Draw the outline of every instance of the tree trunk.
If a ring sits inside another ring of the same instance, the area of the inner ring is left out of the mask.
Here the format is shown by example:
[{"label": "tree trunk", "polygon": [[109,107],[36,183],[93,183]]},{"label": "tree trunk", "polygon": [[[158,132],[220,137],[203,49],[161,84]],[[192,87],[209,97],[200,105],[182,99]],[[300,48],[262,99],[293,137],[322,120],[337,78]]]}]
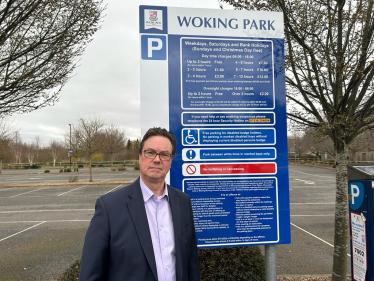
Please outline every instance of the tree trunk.
[{"label": "tree trunk", "polygon": [[348,197],[347,174],[348,152],[347,146],[343,144],[341,149],[336,149],[336,190],[335,213],[335,222],[334,245],[333,264],[332,281],[346,281],[347,277],[347,271],[348,227]]},{"label": "tree trunk", "polygon": [[113,171],[113,153],[111,153],[111,171]]},{"label": "tree trunk", "polygon": [[90,170],[89,182],[93,182],[92,177],[92,163],[91,154],[89,157],[89,172]]}]

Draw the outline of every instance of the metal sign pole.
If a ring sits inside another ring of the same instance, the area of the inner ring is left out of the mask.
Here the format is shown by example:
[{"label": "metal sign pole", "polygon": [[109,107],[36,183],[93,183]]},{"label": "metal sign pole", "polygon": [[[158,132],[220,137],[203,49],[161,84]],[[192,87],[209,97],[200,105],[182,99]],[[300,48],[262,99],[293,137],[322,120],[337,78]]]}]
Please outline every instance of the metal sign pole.
[{"label": "metal sign pole", "polygon": [[268,281],[276,281],[277,279],[276,257],[276,245],[265,245],[265,280]]}]

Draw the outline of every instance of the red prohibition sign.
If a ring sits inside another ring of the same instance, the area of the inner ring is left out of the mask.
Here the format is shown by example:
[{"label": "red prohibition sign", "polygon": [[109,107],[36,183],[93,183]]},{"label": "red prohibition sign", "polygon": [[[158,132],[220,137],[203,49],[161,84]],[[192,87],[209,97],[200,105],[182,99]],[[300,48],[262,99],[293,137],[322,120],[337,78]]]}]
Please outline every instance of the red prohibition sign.
[{"label": "red prohibition sign", "polygon": [[196,171],[196,167],[193,165],[189,165],[186,167],[186,171],[189,175],[193,175]]}]

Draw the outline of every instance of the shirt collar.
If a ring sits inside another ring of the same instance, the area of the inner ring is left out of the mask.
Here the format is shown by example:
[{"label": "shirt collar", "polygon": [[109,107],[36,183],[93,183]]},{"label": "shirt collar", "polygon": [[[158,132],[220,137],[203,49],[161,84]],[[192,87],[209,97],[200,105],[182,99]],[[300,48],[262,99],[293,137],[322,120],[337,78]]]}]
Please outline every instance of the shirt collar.
[{"label": "shirt collar", "polygon": [[[154,194],[146,185],[142,180],[140,177],[140,185],[143,197],[143,199],[145,203],[154,196],[155,196]],[[166,198],[169,202],[168,189],[166,184],[165,182],[165,187],[162,195],[161,196],[162,199],[165,195],[166,197]]]}]

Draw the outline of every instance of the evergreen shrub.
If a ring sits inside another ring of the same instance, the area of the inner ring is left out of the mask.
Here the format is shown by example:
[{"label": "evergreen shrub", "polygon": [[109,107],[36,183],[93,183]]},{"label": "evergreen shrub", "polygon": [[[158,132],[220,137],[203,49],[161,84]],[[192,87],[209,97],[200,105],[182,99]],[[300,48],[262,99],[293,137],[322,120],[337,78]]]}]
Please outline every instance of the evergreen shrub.
[{"label": "evergreen shrub", "polygon": [[[199,256],[201,276],[201,281],[261,281],[265,280],[265,275],[264,258],[259,247],[257,246],[252,246],[248,247],[240,247],[220,248],[200,249],[198,250]],[[80,260],[77,260],[70,268],[65,271],[58,281],[74,281],[79,280]]]}]

